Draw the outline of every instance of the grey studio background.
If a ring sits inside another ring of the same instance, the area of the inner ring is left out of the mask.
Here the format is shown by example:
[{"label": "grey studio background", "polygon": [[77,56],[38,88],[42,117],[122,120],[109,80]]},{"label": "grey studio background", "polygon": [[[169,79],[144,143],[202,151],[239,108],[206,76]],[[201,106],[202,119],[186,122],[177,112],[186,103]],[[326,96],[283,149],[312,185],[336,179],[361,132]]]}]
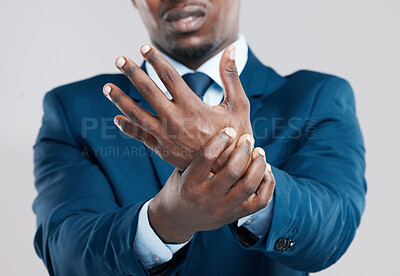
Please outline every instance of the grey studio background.
[{"label": "grey studio background", "polygon": [[[399,203],[400,184],[398,180],[399,132],[398,126],[400,91],[398,87],[400,56],[400,2],[396,0],[338,0],[332,1],[310,0],[242,0],[241,31],[258,57],[265,63],[285,75],[304,68],[339,75],[350,81],[355,92],[359,117],[367,148],[367,180],[369,186],[366,209],[356,238],[343,258],[336,265],[316,275],[399,275],[398,233],[400,228]],[[1,179],[0,206],[1,216],[0,239],[0,275],[47,275],[44,266],[34,252],[33,239],[35,228],[35,218],[30,206],[36,194],[33,184],[33,145],[41,123],[43,95],[54,87],[102,73],[118,73],[113,64],[115,59],[120,54],[128,55],[140,63],[139,47],[149,41],[143,25],[130,0],[79,0],[61,1],[47,0],[25,1],[0,0],[0,82],[1,88],[0,113],[1,127],[0,160]]]}]

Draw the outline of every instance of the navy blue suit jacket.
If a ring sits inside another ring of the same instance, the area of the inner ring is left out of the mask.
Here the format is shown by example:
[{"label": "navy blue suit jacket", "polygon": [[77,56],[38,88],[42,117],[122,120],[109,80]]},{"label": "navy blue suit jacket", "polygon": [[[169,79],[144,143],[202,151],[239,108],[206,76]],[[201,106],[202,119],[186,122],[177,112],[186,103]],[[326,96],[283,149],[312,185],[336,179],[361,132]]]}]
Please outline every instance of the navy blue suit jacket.
[{"label": "navy blue suit jacket", "polygon": [[[326,268],[337,261],[347,249],[355,234],[364,208],[366,188],[364,177],[364,150],[363,141],[356,115],[352,89],[346,81],[337,77],[303,70],[283,77],[261,64],[249,50],[249,59],[240,77],[251,104],[251,119],[257,146],[265,148],[276,180],[274,209],[270,228],[258,241],[251,241],[231,224],[214,231],[200,232],[160,271],[166,275],[301,275]],[[150,273],[144,269],[132,248],[137,226],[138,213],[145,201],[155,196],[169,177],[173,168],[139,142],[123,135],[113,124],[113,117],[121,112],[101,94],[104,83],[111,82],[117,85],[143,107],[153,110],[131,83],[122,74],[98,76],[54,89],[45,95],[43,124],[34,148],[35,175],[38,194],[34,204],[38,227],[34,242],[37,253],[43,260],[51,275],[146,275]],[[286,251],[278,251],[275,245],[280,238],[293,240],[294,245]]]}]

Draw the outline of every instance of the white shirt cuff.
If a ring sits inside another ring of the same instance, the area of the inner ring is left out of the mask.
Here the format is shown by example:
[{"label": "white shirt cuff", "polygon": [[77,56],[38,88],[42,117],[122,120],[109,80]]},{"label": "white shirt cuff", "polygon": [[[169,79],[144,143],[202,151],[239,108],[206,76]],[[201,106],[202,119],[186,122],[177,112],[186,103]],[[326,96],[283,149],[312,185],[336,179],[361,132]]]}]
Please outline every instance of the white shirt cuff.
[{"label": "white shirt cuff", "polygon": [[238,220],[237,225],[239,227],[243,225],[245,227],[252,233],[259,238],[263,237],[262,236],[268,228],[271,223],[273,211],[274,199],[274,194],[272,194],[267,206],[264,208],[252,214],[242,218]]},{"label": "white shirt cuff", "polygon": [[148,206],[152,199],[151,199],[144,204],[139,213],[137,229],[135,239],[133,244],[133,248],[138,258],[147,269],[154,267],[171,260],[174,254],[187,244],[190,240],[184,243],[178,244],[164,244],[151,227],[149,222],[148,215]]}]

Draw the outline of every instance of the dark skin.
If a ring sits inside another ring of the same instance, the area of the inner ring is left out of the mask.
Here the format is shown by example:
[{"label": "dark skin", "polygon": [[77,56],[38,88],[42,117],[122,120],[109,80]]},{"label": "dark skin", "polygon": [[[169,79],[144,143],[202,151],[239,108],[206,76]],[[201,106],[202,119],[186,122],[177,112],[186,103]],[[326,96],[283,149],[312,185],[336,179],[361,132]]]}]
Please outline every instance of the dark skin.
[{"label": "dark skin", "polygon": [[104,93],[126,116],[116,116],[115,123],[124,133],[135,139],[139,140],[176,168],[163,188],[150,203],[148,212],[150,224],[159,237],[166,243],[181,243],[187,241],[196,232],[217,229],[240,218],[264,208],[268,203],[274,189],[274,180],[270,165],[266,163],[264,151],[260,148],[253,149],[254,142],[250,121],[250,105],[240,81],[235,62],[235,48],[229,45],[237,39],[240,0],[212,0],[191,1],[135,0],[134,4],[138,10],[149,32],[152,42],[162,51],[190,68],[195,69],[226,47],[220,62],[220,73],[224,88],[225,101],[217,106],[211,106],[203,102],[186,84],[177,72],[155,47],[146,45],[141,48],[141,52],[146,61],[152,66],[174,99],[169,101],[164,94],[139,66],[127,57],[119,57],[116,62],[117,67],[126,75],[157,113],[157,116],[142,108],[117,87],[111,83],[104,86]]},{"label": "dark skin", "polygon": [[[242,86],[236,69],[235,60],[230,58],[230,54],[235,49],[229,46],[222,56],[220,72],[225,89],[225,101],[218,106],[211,106],[203,102],[187,85],[172,66],[157,49],[151,46],[147,53],[143,53],[143,46],[142,53],[144,57],[153,67],[173,97],[173,101],[169,101],[165,95],[138,65],[128,58],[120,57],[117,61],[117,68],[119,60],[124,59],[124,65],[118,68],[126,75],[157,112],[158,116],[153,115],[139,106],[116,86],[109,84],[111,91],[108,97],[126,116],[117,116],[118,125],[124,133],[143,142],[147,146],[158,154],[164,160],[183,171],[193,159],[200,148],[221,129],[231,126],[241,134],[252,134],[250,119],[250,105]],[[219,170],[232,152],[235,145],[232,145],[215,165],[214,172]]]},{"label": "dark skin", "polygon": [[265,207],[272,194],[274,179],[267,166],[264,151],[259,148],[253,149],[253,141],[250,135],[244,135],[239,138],[238,145],[231,155],[223,168],[216,175],[209,173],[215,162],[227,147],[236,142],[236,132],[229,127],[230,133],[225,129],[212,138],[199,152],[195,158],[183,173],[176,168],[163,188],[151,202],[148,213],[151,226],[163,241],[169,243],[181,243],[187,241],[197,232],[217,229]]},{"label": "dark skin", "polygon": [[[209,0],[165,1],[160,1],[132,0],[139,13],[149,33],[152,43],[162,52],[174,58],[183,64],[194,70],[216,54],[224,49],[231,44],[237,39],[239,31],[239,14],[240,0]],[[201,27],[189,33],[172,27],[165,19],[165,13],[169,10],[176,8],[180,8],[194,3],[201,11],[205,13],[205,20]],[[188,58],[188,55],[184,55],[185,59],[179,55],[177,49],[188,49],[207,48],[207,52],[202,57]]]}]

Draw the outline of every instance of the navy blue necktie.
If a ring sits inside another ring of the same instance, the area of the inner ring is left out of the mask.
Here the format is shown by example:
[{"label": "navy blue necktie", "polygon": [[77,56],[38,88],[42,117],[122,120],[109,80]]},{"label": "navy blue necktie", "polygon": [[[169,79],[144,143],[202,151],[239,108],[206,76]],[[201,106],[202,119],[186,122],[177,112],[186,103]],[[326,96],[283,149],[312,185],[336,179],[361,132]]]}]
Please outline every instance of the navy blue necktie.
[{"label": "navy blue necktie", "polygon": [[189,73],[182,76],[182,77],[190,88],[191,88],[202,100],[205,93],[210,86],[213,82],[213,80],[207,75],[203,73],[199,72],[194,72],[196,73]]}]

